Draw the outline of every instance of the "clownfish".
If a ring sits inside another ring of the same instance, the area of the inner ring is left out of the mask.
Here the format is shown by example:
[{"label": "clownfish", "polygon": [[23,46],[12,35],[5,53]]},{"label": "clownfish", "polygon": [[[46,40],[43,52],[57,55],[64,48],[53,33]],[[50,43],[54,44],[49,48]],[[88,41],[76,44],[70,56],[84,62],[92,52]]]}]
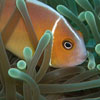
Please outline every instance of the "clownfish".
[{"label": "clownfish", "polygon": [[[27,7],[31,21],[37,36],[38,40],[40,39],[47,29],[51,31],[53,35],[53,42],[51,54],[51,65],[54,67],[58,68],[65,67],[69,67],[78,65],[84,62],[87,56],[86,50],[84,42],[83,37],[80,33],[74,30],[64,17],[57,12],[57,11],[45,4],[39,1],[35,0],[26,0],[27,6]],[[34,45],[31,43],[27,33],[23,18],[20,18],[20,19],[17,25],[5,46],[6,46],[7,49],[19,57],[24,59],[23,54],[23,48],[27,46],[32,48],[34,55],[35,50],[34,49]],[[0,31],[2,31],[2,30],[7,23],[11,15],[11,13],[15,7],[16,5],[16,0],[7,0],[7,2],[5,5],[5,9],[4,7],[3,12],[0,21]],[[4,36],[3,34],[3,38],[7,38],[6,36],[7,32]]]}]

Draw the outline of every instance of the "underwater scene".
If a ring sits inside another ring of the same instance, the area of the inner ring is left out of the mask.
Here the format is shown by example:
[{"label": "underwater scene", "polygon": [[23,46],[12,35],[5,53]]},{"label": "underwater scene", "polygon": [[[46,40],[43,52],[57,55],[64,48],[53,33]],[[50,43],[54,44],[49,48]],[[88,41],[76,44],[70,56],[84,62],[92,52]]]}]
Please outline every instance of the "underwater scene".
[{"label": "underwater scene", "polygon": [[0,100],[100,100],[100,0],[0,0]]}]

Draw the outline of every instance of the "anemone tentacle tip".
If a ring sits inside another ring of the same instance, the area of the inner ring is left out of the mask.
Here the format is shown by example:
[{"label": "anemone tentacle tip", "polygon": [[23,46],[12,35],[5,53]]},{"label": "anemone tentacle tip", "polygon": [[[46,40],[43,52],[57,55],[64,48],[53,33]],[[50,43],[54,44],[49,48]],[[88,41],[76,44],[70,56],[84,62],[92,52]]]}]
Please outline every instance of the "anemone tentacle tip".
[{"label": "anemone tentacle tip", "polygon": [[21,60],[17,62],[17,68],[21,70],[27,69],[26,68],[26,62],[23,60]]},{"label": "anemone tentacle tip", "polygon": [[96,66],[99,71],[100,69],[100,64],[99,64]]},{"label": "anemone tentacle tip", "polygon": [[95,46],[95,50],[98,55],[100,55],[100,44],[98,44]]},{"label": "anemone tentacle tip", "polygon": [[13,78],[17,78],[19,71],[19,70],[15,68],[12,68],[8,70],[8,75]]},{"label": "anemone tentacle tip", "polygon": [[95,63],[91,63],[88,65],[88,69],[91,70],[95,69],[95,65],[96,67]]},{"label": "anemone tentacle tip", "polygon": [[23,54],[26,61],[29,60],[33,59],[32,58],[33,53],[31,48],[29,47],[25,47],[23,51]]},{"label": "anemone tentacle tip", "polygon": [[29,47],[25,47],[23,51],[24,54],[27,53],[31,55],[32,55],[32,49]]}]

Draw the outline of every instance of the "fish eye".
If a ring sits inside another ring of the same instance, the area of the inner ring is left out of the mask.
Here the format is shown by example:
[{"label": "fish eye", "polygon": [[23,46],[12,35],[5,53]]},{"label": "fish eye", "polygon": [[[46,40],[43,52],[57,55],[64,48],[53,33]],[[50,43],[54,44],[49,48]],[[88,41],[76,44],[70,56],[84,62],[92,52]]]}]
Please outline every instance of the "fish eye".
[{"label": "fish eye", "polygon": [[70,41],[64,41],[63,43],[63,47],[68,50],[72,49],[73,45]]}]

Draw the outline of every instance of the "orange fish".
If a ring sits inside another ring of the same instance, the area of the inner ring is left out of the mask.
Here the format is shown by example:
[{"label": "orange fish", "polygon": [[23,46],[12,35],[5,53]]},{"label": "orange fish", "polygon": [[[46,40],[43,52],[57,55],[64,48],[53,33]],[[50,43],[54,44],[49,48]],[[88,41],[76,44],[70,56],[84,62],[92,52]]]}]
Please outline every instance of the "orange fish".
[{"label": "orange fish", "polygon": [[[52,8],[45,4],[35,0],[26,0],[27,4],[28,11],[34,28],[38,39],[38,41],[47,29],[51,31],[53,35],[53,43],[51,55],[51,65],[57,68],[74,66],[80,64],[84,62],[86,58],[86,51],[82,35],[74,30],[71,26],[66,20],[66,19],[62,16],[56,11]],[[32,48],[33,52],[35,51],[33,47],[34,47],[30,41],[27,32],[24,22],[23,18],[20,18],[20,19],[13,33],[7,43],[6,46],[7,49],[16,55],[21,58],[25,58],[23,56],[23,52],[24,47],[28,46]],[[7,0],[7,2],[3,11],[0,21],[0,31],[2,31],[2,30],[7,23],[11,15],[11,14],[16,6],[15,0]],[[7,38],[6,35],[3,35],[3,38]]]}]

